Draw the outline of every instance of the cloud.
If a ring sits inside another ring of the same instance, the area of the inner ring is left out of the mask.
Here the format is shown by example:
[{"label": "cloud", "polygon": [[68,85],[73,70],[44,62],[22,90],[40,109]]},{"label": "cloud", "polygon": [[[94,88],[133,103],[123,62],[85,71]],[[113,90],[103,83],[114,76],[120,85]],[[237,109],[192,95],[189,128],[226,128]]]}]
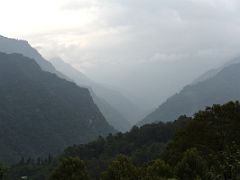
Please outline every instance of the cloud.
[{"label": "cloud", "polygon": [[64,10],[70,10],[74,11],[86,9],[96,8],[100,8],[102,5],[103,4],[99,1],[91,0],[83,0],[79,1],[75,0],[73,1],[69,1],[65,2],[61,5],[61,9]]},{"label": "cloud", "polygon": [[63,19],[55,29],[38,32],[25,36],[31,43],[41,47],[41,51],[45,56],[49,57],[57,55],[62,57],[84,72],[93,79],[116,86],[131,92],[136,95],[142,97],[153,106],[157,106],[168,96],[178,91],[186,84],[190,82],[203,72],[211,68],[218,66],[233,57],[239,55],[240,39],[240,21],[239,0],[180,0],[142,0],[77,0],[71,1],[61,0],[58,11],[59,15]]}]

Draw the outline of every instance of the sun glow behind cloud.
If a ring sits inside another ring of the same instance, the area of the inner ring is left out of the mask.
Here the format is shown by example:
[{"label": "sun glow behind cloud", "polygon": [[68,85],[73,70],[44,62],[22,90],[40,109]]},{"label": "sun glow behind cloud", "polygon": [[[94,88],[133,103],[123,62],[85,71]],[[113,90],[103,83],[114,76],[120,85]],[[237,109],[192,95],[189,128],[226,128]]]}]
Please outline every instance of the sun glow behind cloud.
[{"label": "sun glow behind cloud", "polygon": [[22,1],[14,0],[9,0],[7,1],[2,1],[1,3],[0,10],[1,32],[4,35],[18,37],[23,37],[28,35],[41,34],[52,32],[61,31],[68,29],[77,28],[83,27],[89,24],[96,19],[96,14],[95,9],[87,10],[82,9],[81,11],[70,11],[66,9],[63,9],[66,3],[66,0],[43,0],[39,1],[35,0],[20,0]]}]

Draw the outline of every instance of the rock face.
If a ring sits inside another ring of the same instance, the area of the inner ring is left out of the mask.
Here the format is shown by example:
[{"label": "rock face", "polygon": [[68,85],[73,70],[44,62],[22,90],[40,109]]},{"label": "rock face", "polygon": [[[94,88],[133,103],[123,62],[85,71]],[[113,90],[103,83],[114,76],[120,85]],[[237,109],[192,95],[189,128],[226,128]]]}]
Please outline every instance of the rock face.
[{"label": "rock face", "polygon": [[49,153],[54,154],[59,152],[69,145],[85,143],[90,141],[96,138],[100,135],[104,136],[115,131],[106,121],[96,105],[95,105],[87,88],[81,88],[75,84],[66,80],[60,78],[54,74],[42,70],[34,60],[19,54],[10,54],[0,53],[0,125],[1,129],[0,134],[0,161],[11,162],[16,162],[22,157],[36,157],[49,155]]},{"label": "rock face", "polygon": [[177,119],[180,115],[185,114],[189,116],[201,109],[203,110],[206,106],[210,106],[213,104],[222,104],[232,100],[240,100],[240,65],[239,61],[234,61],[221,69],[217,71],[215,70],[216,73],[206,78],[187,86],[179,93],[171,97],[164,103],[157,108],[154,112],[149,115],[138,124],[140,125],[154,122],[163,121],[171,121]]}]

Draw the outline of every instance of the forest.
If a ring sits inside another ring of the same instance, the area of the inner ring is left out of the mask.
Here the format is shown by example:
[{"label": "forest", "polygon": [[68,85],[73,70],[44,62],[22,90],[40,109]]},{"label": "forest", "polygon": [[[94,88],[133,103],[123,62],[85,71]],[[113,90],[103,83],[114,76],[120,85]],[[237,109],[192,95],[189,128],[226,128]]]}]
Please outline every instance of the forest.
[{"label": "forest", "polygon": [[50,156],[45,159],[33,159],[24,157],[16,164],[11,166],[1,165],[0,172],[1,179],[31,179],[38,180],[42,179],[57,180],[86,180],[91,179],[114,180],[158,180],[169,179],[192,180],[213,180],[211,179],[221,180],[240,179],[240,130],[240,103],[238,101],[227,103],[223,105],[214,105],[196,113],[193,118],[182,116],[174,122],[150,124],[139,127],[135,126],[129,132],[125,133],[109,134],[106,138],[100,137],[96,140],[87,144],[75,145],[67,148],[60,156],[54,157]]}]

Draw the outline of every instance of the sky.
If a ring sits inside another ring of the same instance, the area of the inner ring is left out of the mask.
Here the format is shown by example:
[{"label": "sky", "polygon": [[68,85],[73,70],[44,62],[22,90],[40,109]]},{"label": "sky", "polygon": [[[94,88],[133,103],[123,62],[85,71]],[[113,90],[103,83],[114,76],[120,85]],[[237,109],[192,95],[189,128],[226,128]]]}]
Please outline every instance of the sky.
[{"label": "sky", "polygon": [[40,0],[1,0],[0,13],[0,19],[1,25],[0,34],[9,37],[28,40],[30,44],[38,49],[44,57],[48,59],[59,56],[92,79],[117,89],[136,103],[142,104],[148,108],[153,108],[158,106],[170,96],[180,91],[185,85],[190,83],[200,75],[211,68],[215,68],[239,55],[240,41],[240,0]]}]

